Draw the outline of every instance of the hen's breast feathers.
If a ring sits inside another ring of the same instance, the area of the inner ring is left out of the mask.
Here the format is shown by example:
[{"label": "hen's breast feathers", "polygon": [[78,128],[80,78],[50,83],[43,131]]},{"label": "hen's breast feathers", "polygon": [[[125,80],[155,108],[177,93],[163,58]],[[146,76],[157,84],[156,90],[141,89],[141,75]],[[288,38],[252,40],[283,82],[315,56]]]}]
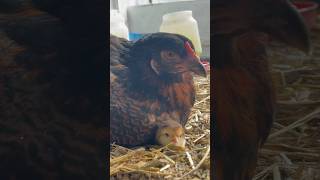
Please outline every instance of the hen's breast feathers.
[{"label": "hen's breast feathers", "polygon": [[275,99],[267,61],[264,44],[259,39],[261,34],[249,31],[233,38],[221,36],[215,39],[216,44],[222,44],[213,48],[219,56],[216,60],[218,66],[215,67],[213,75],[214,80],[213,91],[216,98],[214,110],[216,113],[216,123],[215,144],[216,177],[220,179],[248,179],[253,175],[256,163],[258,153],[258,149],[266,139],[270,131],[273,120]]},{"label": "hen's breast feathers", "polygon": [[111,95],[110,100],[110,114],[111,120],[110,124],[111,130],[111,141],[116,141],[121,144],[140,145],[149,143],[153,134],[153,130],[156,124],[156,119],[165,113],[168,114],[178,114],[178,118],[174,119],[184,126],[187,120],[194,102],[194,96],[193,91],[189,91],[191,87],[184,85],[172,85],[172,87],[163,88],[162,95],[155,93],[151,96],[137,92],[132,89],[127,89],[126,83],[126,79],[121,79],[117,78],[111,85],[110,90]]},{"label": "hen's breast feathers", "polygon": [[[188,116],[195,101],[195,90],[193,85],[193,81],[191,75],[184,75],[185,80],[179,83],[163,84],[163,86],[160,86],[152,92],[146,86],[146,89],[140,88],[138,89],[134,88],[136,82],[132,82],[130,78],[130,73],[127,67],[121,65],[117,65],[117,67],[111,67],[111,70],[113,78],[114,79],[110,86],[111,90],[111,97],[117,96],[120,98],[124,98],[128,100],[123,102],[135,101],[140,103],[145,106],[146,110],[157,114],[162,112],[175,111],[179,112],[181,119],[181,124],[185,124]],[[156,108],[150,104],[159,104]],[[116,101],[111,103],[116,103]]]},{"label": "hen's breast feathers", "polygon": [[[222,116],[217,118],[218,126],[217,130],[223,134],[221,138],[226,142],[228,142],[227,138],[231,138],[233,133],[239,133],[236,137],[242,136],[243,140],[248,139],[248,142],[256,143],[260,143],[264,141],[269,133],[273,120],[275,98],[271,79],[269,75],[269,66],[266,57],[264,44],[259,42],[259,33],[248,32],[239,37],[233,38],[233,47],[232,52],[230,52],[232,60],[225,64],[223,68],[217,67],[214,73],[217,85],[214,88],[217,97],[224,100],[217,100],[217,116]],[[238,127],[256,127],[253,129],[244,129]],[[242,131],[242,133],[238,132],[237,128]],[[248,125],[243,125],[248,122]],[[250,139],[254,137],[257,139]],[[223,59],[217,59],[222,61]]]}]

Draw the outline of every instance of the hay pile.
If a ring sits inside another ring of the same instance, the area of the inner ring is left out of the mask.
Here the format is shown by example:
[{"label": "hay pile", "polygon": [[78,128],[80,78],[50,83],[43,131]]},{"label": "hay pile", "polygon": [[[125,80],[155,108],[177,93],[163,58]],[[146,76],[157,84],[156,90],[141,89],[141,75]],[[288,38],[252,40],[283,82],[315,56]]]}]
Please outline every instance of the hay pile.
[{"label": "hay pile", "polygon": [[117,145],[113,145],[110,154],[110,179],[137,179],[141,180],[146,179],[179,179],[179,178],[196,180],[199,179],[210,179],[210,147],[210,78],[210,74],[207,78],[197,77],[194,79],[197,92],[196,101],[188,122],[185,127],[186,131],[186,152],[174,152],[166,147],[160,148],[151,148],[147,150],[143,147],[136,149],[128,149]]},{"label": "hay pile", "polygon": [[312,40],[314,51],[312,56],[307,56],[300,52],[280,44],[273,44],[269,51],[272,68],[272,73],[276,86],[278,99],[276,119],[270,136],[260,153],[259,164],[254,180],[267,180],[271,179],[278,180],[284,179],[301,180],[320,180],[320,30],[312,32]]}]

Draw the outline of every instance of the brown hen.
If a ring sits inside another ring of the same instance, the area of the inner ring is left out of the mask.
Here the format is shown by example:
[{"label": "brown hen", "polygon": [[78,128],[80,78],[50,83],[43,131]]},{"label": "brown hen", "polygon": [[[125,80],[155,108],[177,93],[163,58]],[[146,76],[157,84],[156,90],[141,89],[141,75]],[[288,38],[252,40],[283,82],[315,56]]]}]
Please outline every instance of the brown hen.
[{"label": "brown hen", "polygon": [[[165,33],[155,33],[146,36],[136,42],[130,42],[123,39],[119,39],[115,37],[111,37],[110,46],[110,69],[113,77],[110,86],[110,130],[111,142],[125,146],[134,146],[152,144],[156,143],[156,135],[157,129],[162,127],[164,121],[169,120],[176,121],[182,128],[187,121],[195,100],[195,91],[191,72],[205,76],[206,72],[199,60],[195,55],[193,46],[190,40],[180,35]],[[176,123],[169,123],[168,128],[176,128]],[[162,118],[167,115],[170,118]]]},{"label": "brown hen", "polygon": [[213,153],[214,167],[213,175],[216,180],[251,180],[254,174],[257,160],[258,150],[267,138],[271,128],[274,117],[275,107],[275,97],[266,56],[265,46],[267,42],[266,33],[274,38],[284,42],[292,46],[308,51],[309,47],[309,40],[306,28],[301,18],[298,13],[292,6],[289,1],[283,0],[235,0],[229,1],[215,0],[213,3],[213,15],[210,22],[213,26],[213,81],[212,83],[213,91],[214,132],[213,137],[214,149]]}]

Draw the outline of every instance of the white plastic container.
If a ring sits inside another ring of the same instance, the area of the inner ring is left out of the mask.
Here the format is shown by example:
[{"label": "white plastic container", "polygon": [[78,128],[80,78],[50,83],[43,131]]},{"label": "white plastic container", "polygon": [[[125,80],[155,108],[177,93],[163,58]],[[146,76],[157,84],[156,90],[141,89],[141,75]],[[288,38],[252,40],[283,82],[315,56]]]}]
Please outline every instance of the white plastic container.
[{"label": "white plastic container", "polygon": [[196,54],[199,56],[201,55],[202,51],[200,38],[197,21],[192,17],[192,11],[177,11],[179,12],[169,13],[164,15],[163,18],[162,23],[160,27],[160,32],[165,32],[178,34],[183,35],[189,38],[192,42],[195,47]]},{"label": "white plastic container", "polygon": [[127,27],[125,23],[125,21],[121,14],[116,10],[110,10],[110,34],[129,40],[129,32]]}]

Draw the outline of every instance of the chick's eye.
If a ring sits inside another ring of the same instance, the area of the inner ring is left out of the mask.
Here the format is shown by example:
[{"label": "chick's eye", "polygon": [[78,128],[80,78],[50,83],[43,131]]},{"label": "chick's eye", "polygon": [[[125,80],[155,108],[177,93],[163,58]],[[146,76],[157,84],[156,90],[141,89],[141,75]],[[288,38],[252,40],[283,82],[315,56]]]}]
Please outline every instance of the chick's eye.
[{"label": "chick's eye", "polygon": [[167,133],[164,134],[166,135],[164,136],[169,137],[169,134]]}]

